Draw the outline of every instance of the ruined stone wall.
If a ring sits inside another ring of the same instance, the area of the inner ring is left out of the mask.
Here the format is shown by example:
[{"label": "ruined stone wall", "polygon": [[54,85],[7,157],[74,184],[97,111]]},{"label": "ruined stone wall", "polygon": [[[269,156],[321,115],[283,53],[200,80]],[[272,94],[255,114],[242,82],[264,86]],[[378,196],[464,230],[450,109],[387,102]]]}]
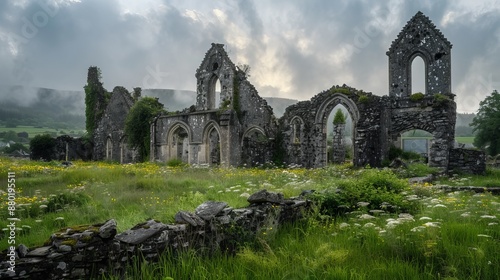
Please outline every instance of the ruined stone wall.
[{"label": "ruined stone wall", "polygon": [[[191,164],[211,164],[215,162],[224,166],[257,165],[271,160],[273,148],[272,144],[276,134],[276,123],[272,109],[263,98],[259,96],[256,89],[247,79],[246,74],[236,67],[231,61],[227,55],[222,44],[213,44],[196,72],[197,84],[197,101],[195,105],[184,111],[159,117],[152,126],[151,160],[168,161],[176,158]],[[221,92],[217,93],[214,88],[218,82],[221,86]],[[214,158],[220,158],[218,163]]]},{"label": "ruined stone wall", "polygon": [[453,95],[436,95],[434,96],[427,96],[418,100],[413,100],[410,98],[391,98],[387,99],[388,105],[391,111],[390,116],[389,139],[395,140],[403,133],[409,130],[419,129],[432,133],[433,137],[431,144],[429,158],[429,165],[442,168],[447,170],[449,162],[449,153],[453,146],[456,117],[456,104],[453,100]]},{"label": "ruined stone wall", "polygon": [[364,166],[368,164],[372,166],[380,166],[382,158],[381,142],[382,136],[381,120],[382,102],[380,97],[342,85],[344,86],[335,86],[315,96],[309,101],[301,102],[288,108],[280,121],[280,127],[282,140],[282,148],[285,152],[285,164],[292,165],[299,165],[310,168],[324,167],[327,163],[327,135],[328,117],[335,107],[340,104],[346,108],[353,119],[354,133],[353,137],[354,161],[354,166]]},{"label": "ruined stone wall", "polygon": [[94,279],[111,271],[122,276],[127,266],[143,257],[148,261],[157,261],[162,254],[175,254],[182,250],[193,249],[200,253],[209,253],[218,252],[235,253],[239,246],[252,241],[260,234],[269,231],[277,231],[283,224],[301,219],[310,209],[310,202],[300,198],[285,199],[282,194],[268,192],[264,190],[251,195],[248,199],[250,204],[247,208],[233,209],[223,202],[208,201],[197,207],[194,213],[180,210],[175,216],[176,224],[164,224],[155,220],[149,220],[117,235],[115,220],[110,220],[102,224],[83,226],[69,227],[51,235],[48,243],[43,246],[29,249],[22,245],[16,247],[15,264],[15,272],[9,271],[9,257],[6,251],[2,252],[0,259],[0,279]]},{"label": "ruined stone wall", "polygon": [[94,144],[93,159],[96,160],[110,160],[124,163],[133,162],[136,156],[136,152],[128,148],[126,136],[124,133],[125,125],[125,121],[128,113],[134,102],[128,91],[122,87],[115,87],[111,96],[110,100],[98,125],[95,131],[93,140]]},{"label": "ruined stone wall", "polygon": [[91,143],[81,138],[74,138],[68,135],[63,135],[55,138],[55,154],[52,158],[56,160],[63,161],[67,161],[82,160],[86,161],[92,159],[92,152],[93,148]]},{"label": "ruined stone wall", "polygon": [[242,79],[236,83],[238,87],[237,93],[240,104],[239,111],[235,111],[240,121],[243,135],[241,137],[241,146],[242,150],[241,157],[241,165],[250,166],[254,166],[267,163],[272,161],[274,147],[277,130],[277,122],[272,109],[267,103],[265,99],[261,98],[258,94],[254,86],[245,79]]},{"label": "ruined stone wall", "polygon": [[413,59],[418,56],[423,59],[425,66],[425,90],[424,94],[432,95],[437,94],[451,94],[451,44],[428,18],[419,11],[415,16],[410,19],[391,46],[387,54],[389,58],[389,86],[390,96],[399,97],[409,97],[412,93],[412,76],[411,69]]},{"label": "ruined stone wall", "polygon": [[465,173],[472,174],[484,175],[486,171],[486,155],[483,151],[468,149],[459,148],[455,148],[450,150],[449,157],[449,172],[461,172]]}]

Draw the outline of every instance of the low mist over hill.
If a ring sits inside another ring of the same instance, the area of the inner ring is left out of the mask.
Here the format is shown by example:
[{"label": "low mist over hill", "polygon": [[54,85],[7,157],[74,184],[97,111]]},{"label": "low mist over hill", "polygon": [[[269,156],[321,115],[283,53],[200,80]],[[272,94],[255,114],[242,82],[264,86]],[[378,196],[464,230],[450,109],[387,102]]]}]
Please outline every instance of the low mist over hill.
[{"label": "low mist over hill", "polygon": [[61,129],[73,128],[82,130],[85,126],[85,120],[84,116],[85,108],[83,91],[70,91],[41,88],[35,88],[19,86],[4,86],[0,85],[0,124],[8,126],[24,125],[49,127]]},{"label": "low mist over hill", "polygon": [[[0,125],[10,126],[21,125],[39,126],[63,129],[84,129],[85,125],[85,112],[84,91],[72,91],[41,88],[36,88],[20,86],[10,86],[0,85]],[[159,89],[142,89],[142,96],[158,97],[168,111],[177,111],[191,106],[196,103],[196,92],[187,90]],[[282,116],[287,107],[299,101],[295,100],[283,98],[269,97],[264,97],[268,103],[273,109],[274,114],[278,118]],[[471,134],[472,129],[469,125],[475,114],[457,114],[457,135],[462,135]]]}]

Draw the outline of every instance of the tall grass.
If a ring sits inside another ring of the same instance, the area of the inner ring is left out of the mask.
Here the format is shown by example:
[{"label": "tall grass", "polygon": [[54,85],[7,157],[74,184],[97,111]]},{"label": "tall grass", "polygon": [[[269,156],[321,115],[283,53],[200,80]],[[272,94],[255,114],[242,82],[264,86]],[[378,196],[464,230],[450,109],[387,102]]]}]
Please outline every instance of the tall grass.
[{"label": "tall grass", "polygon": [[[495,279],[500,272],[500,231],[498,218],[500,214],[500,199],[489,194],[455,193],[442,193],[427,185],[411,186],[389,170],[355,169],[347,165],[312,170],[254,169],[202,169],[187,167],[170,167],[166,165],[149,163],[129,165],[77,162],[67,169],[56,163],[39,163],[27,161],[16,161],[1,158],[0,163],[0,182],[6,186],[6,171],[16,171],[18,227],[22,228],[16,241],[30,247],[43,244],[50,235],[58,229],[74,225],[100,223],[110,218],[116,218],[120,232],[150,218],[172,223],[174,214],[181,209],[190,211],[206,200],[226,201],[231,207],[245,207],[247,195],[261,189],[284,192],[288,196],[295,196],[308,189],[315,189],[317,196],[329,199],[333,206],[348,205],[348,210],[342,215],[321,211],[325,206],[325,200],[318,199],[317,211],[306,221],[284,226],[278,231],[260,233],[257,244],[248,244],[233,255],[218,253],[209,256],[190,251],[162,255],[158,263],[147,263],[139,258],[127,267],[124,279]],[[1,194],[0,227],[4,227],[8,214],[6,208],[6,194]],[[472,177],[458,177],[452,179],[457,182],[472,182]],[[103,279],[123,279],[119,275],[107,274]],[[6,238],[1,238],[0,250],[7,248]],[[498,175],[496,170],[491,170],[490,179]],[[387,205],[400,205],[388,210]]]}]

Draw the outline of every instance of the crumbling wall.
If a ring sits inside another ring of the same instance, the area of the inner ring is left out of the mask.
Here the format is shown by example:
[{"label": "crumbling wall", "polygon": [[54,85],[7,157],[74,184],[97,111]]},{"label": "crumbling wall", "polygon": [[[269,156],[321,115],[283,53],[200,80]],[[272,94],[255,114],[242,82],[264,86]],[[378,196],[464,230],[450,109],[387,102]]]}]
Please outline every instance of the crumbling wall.
[{"label": "crumbling wall", "polygon": [[44,246],[29,249],[20,244],[15,251],[15,267],[14,272],[8,270],[10,257],[5,250],[0,257],[0,279],[94,279],[98,276],[111,272],[123,275],[127,266],[143,257],[148,261],[157,261],[162,254],[174,254],[180,250],[193,249],[200,253],[220,252],[235,253],[239,246],[254,240],[256,236],[270,230],[275,232],[283,224],[300,220],[310,209],[310,202],[301,198],[285,199],[282,194],[269,192],[262,190],[248,197],[249,207],[234,210],[223,202],[207,201],[196,208],[195,212],[180,211],[175,216],[176,224],[164,224],[155,220],[149,220],[117,235],[115,220],[109,220],[103,224],[69,227],[51,235],[49,242]]},{"label": "crumbling wall", "polygon": [[64,161],[85,160],[83,161],[92,160],[92,143],[86,139],[80,138],[75,138],[68,135],[63,135],[55,138],[55,154],[52,158],[57,160]]},{"label": "crumbling wall", "polygon": [[484,175],[486,171],[486,154],[482,151],[470,149],[456,148],[450,150],[449,159],[449,168],[450,172],[461,172],[465,173],[472,174]]},{"label": "crumbling wall", "polygon": [[105,160],[116,161],[122,163],[126,163],[133,162],[136,156],[136,152],[131,149],[127,146],[127,140],[124,132],[125,126],[125,122],[127,115],[134,103],[134,101],[129,92],[124,87],[116,86],[113,91],[109,102],[94,132],[93,143],[94,143],[93,160]]},{"label": "crumbling wall", "polygon": [[[152,153],[151,160],[168,161],[172,159],[178,159],[191,164],[220,164],[224,166],[239,166],[245,164],[249,166],[254,166],[271,160],[274,140],[276,133],[276,122],[271,108],[264,99],[259,96],[256,90],[247,79],[246,74],[235,66],[229,58],[222,44],[212,44],[196,73],[197,83],[197,100],[195,105],[175,114],[164,115],[157,118],[152,125],[151,134],[152,138],[151,149]],[[221,83],[221,93],[214,92],[216,83]],[[184,136],[178,133],[182,132]]]},{"label": "crumbling wall", "polygon": [[345,107],[353,119],[354,133],[353,137],[354,161],[354,166],[364,166],[368,164],[372,166],[380,166],[382,158],[381,141],[382,137],[381,120],[382,102],[380,97],[344,85],[342,86],[335,86],[314,96],[310,101],[300,102],[287,108],[286,112],[280,120],[280,128],[282,140],[282,148],[285,152],[284,163],[288,165],[299,165],[310,168],[324,167],[328,162],[327,155],[327,133],[328,117],[335,107],[340,104]]},{"label": "crumbling wall", "polygon": [[451,51],[452,45],[428,18],[423,13],[419,12],[409,20],[397,37],[392,43],[387,53],[389,60],[389,95],[396,97],[408,97],[412,94],[411,81],[412,76],[411,69],[413,59],[418,56],[423,59],[425,66],[425,94],[431,95],[438,94],[451,94]]}]

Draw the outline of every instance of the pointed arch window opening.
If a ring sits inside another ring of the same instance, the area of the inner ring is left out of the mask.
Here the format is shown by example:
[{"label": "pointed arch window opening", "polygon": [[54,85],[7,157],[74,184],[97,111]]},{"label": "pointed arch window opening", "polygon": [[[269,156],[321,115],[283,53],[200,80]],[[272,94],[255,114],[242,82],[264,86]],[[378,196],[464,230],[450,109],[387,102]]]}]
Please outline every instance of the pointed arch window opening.
[{"label": "pointed arch window opening", "polygon": [[214,75],[211,80],[210,85],[208,96],[207,95],[208,101],[208,110],[212,110],[220,108],[221,104],[221,94],[222,88],[220,79],[215,75]]},{"label": "pointed arch window opening", "polygon": [[427,79],[428,81],[427,72],[427,66],[423,57],[419,54],[414,56],[411,62],[410,71],[411,86],[411,90],[410,95],[415,93],[420,92],[426,95],[428,94],[427,87]]}]

